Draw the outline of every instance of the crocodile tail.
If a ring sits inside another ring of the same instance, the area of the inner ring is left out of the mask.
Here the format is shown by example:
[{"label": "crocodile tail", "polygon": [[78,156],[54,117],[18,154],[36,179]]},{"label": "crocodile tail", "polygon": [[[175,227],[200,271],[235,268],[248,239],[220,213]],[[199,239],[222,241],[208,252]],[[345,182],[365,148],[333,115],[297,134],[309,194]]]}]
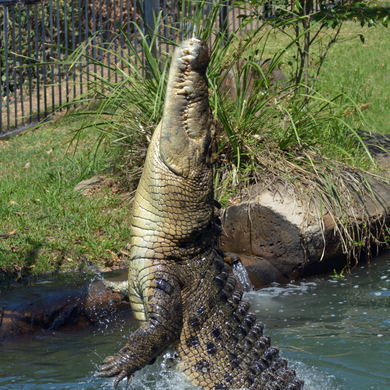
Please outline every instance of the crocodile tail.
[{"label": "crocodile tail", "polygon": [[[216,270],[214,278],[215,291],[214,300],[202,304],[194,309],[184,321],[184,325],[178,350],[181,361],[181,368],[194,384],[200,386],[205,390],[224,389],[234,389],[299,390],[303,389],[303,382],[297,378],[294,370],[288,368],[286,359],[280,357],[278,349],[271,346],[270,337],[263,335],[263,324],[257,321],[255,314],[249,311],[250,304],[242,299],[242,292],[236,289],[237,282],[234,276],[229,275],[221,260],[217,260],[215,264]],[[207,318],[202,318],[202,306],[204,312],[208,314]]]}]

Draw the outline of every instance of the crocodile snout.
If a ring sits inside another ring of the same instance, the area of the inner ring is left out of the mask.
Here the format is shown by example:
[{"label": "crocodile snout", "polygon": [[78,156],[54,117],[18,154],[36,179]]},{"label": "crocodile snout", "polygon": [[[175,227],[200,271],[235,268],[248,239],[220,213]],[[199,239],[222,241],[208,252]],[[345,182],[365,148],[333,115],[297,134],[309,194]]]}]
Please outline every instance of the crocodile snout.
[{"label": "crocodile snout", "polygon": [[197,38],[193,38],[183,42],[180,46],[179,54],[177,59],[185,66],[190,66],[191,70],[200,71],[204,71],[208,65],[209,59],[209,50],[207,44],[203,41]]}]

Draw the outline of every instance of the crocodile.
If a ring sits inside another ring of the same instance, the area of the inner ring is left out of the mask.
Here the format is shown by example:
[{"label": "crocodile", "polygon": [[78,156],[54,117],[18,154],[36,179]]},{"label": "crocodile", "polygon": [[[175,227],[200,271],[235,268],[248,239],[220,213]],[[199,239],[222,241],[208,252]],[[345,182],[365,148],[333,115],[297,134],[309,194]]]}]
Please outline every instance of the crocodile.
[{"label": "crocodile", "polygon": [[101,377],[115,377],[114,387],[125,378],[130,383],[132,373],[151,363],[169,347],[173,346],[178,356],[178,366],[195,385],[207,390],[215,389],[280,389],[297,390],[303,388],[303,383],[287,365],[287,360],[279,356],[279,350],[271,346],[270,338],[263,334],[263,326],[249,310],[249,303],[243,300],[235,278],[230,272],[216,243],[221,228],[216,217],[213,189],[213,162],[215,154],[215,128],[210,109],[206,73],[209,60],[209,50],[204,42],[195,37],[184,42],[175,49],[170,68],[162,119],[154,131],[147,153],[145,164],[133,203],[133,214],[131,224],[131,242],[128,285],[128,294],[131,307],[140,326],[130,337],[126,345],[116,354],[105,359],[97,374]]}]

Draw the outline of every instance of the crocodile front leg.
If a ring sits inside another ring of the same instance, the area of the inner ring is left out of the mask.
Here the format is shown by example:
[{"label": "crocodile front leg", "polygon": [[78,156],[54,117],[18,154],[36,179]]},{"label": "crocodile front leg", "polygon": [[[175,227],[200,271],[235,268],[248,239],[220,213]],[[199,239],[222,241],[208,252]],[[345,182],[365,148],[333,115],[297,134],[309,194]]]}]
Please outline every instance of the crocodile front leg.
[{"label": "crocodile front leg", "polygon": [[103,377],[109,377],[116,376],[114,383],[115,388],[123,378],[127,378],[128,383],[132,374],[143,367],[147,364],[151,364],[169,345],[178,340],[182,327],[182,308],[180,287],[178,282],[173,279],[172,275],[164,275],[159,272],[159,277],[155,279],[144,279],[139,282],[145,286],[141,289],[144,299],[146,322],[132,334],[129,341],[116,355],[107,357],[96,376]]}]

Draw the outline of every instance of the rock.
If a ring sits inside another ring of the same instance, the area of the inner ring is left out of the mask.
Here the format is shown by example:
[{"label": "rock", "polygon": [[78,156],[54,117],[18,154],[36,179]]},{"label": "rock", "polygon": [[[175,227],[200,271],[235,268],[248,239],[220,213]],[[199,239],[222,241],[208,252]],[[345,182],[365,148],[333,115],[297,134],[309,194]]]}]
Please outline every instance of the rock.
[{"label": "rock", "polygon": [[383,169],[389,172],[390,168],[390,135],[385,134],[373,133],[369,133],[364,131],[360,131],[359,134],[362,138],[364,142],[371,154],[376,160],[379,166]]},{"label": "rock", "polygon": [[103,319],[120,311],[125,307],[128,311],[128,304],[124,303],[122,295],[104,287],[103,282],[94,282],[94,283],[70,290],[68,289],[64,290],[60,289],[54,293],[52,291],[42,297],[27,303],[0,307],[0,340],[10,339],[16,336],[29,334],[43,330],[53,331],[59,329],[79,329],[96,323]]},{"label": "rock", "polygon": [[[249,189],[248,199],[240,203],[226,208],[222,214],[222,234],[220,238],[220,246],[222,250],[238,255],[246,267],[252,282],[257,289],[275,282],[282,283],[305,275],[332,271],[335,266],[345,265],[346,261],[345,249],[337,232],[338,227],[331,215],[322,213],[319,201],[309,205],[296,193],[288,192],[283,188],[276,190],[261,189],[257,184]],[[351,217],[357,209],[359,217],[355,216],[353,229],[358,229],[368,222],[362,215],[367,215],[372,227],[371,231],[374,241],[380,238],[383,225],[389,223],[390,203],[390,183],[370,175],[367,179],[371,186],[374,197],[370,197],[363,194],[354,194],[354,208],[345,212]]]},{"label": "rock", "polygon": [[93,176],[93,177],[82,181],[75,186],[74,189],[75,192],[78,192],[84,195],[90,195],[98,190],[102,188],[109,188],[113,187],[115,183],[114,179],[105,177],[103,176]]},{"label": "rock", "polygon": [[252,282],[257,289],[273,282],[284,282],[292,279],[298,275],[297,269],[303,266],[305,257],[300,235],[301,231],[300,226],[303,222],[303,213],[296,203],[296,199],[286,198],[279,194],[273,194],[267,191],[258,195],[256,199],[231,206],[224,210],[222,217],[223,232],[220,238],[220,246],[222,250],[237,254],[247,269]]},{"label": "rock", "polygon": [[[254,185],[248,190],[247,199],[226,209],[222,213],[222,233],[220,240],[221,249],[239,256],[246,267],[252,282],[257,289],[275,282],[281,283],[304,276],[330,272],[335,268],[340,270],[347,262],[346,248],[338,231],[339,227],[333,216],[322,212],[321,202],[315,200],[309,205],[302,194],[292,191],[287,191],[284,187],[269,189]],[[376,246],[383,245],[382,233],[390,223],[390,183],[389,179],[390,156],[389,151],[390,137],[386,135],[360,132],[361,137],[381,168],[383,177],[367,174],[362,180],[367,181],[371,188],[371,192],[350,191],[350,203],[353,207],[342,211],[350,221],[350,230],[357,231],[369,224],[371,237],[365,244]],[[356,249],[360,249],[361,243],[356,242]]]}]

